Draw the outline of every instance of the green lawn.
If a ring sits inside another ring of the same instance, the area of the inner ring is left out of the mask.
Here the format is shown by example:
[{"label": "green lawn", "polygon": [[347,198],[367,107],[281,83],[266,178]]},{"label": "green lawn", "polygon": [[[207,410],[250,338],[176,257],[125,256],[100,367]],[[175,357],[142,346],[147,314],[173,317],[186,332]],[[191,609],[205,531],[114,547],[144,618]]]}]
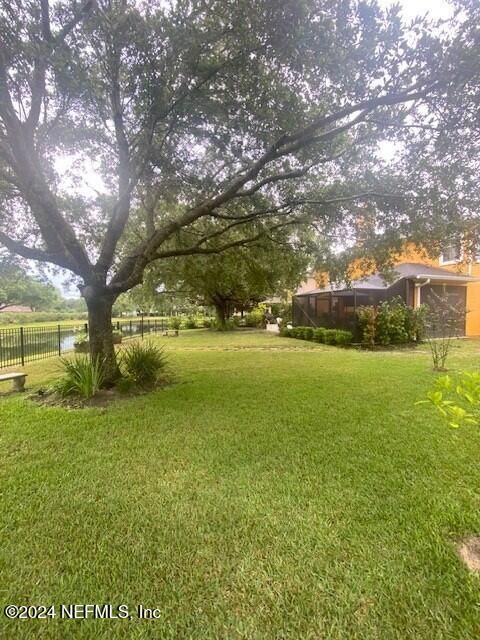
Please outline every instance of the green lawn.
[{"label": "green lawn", "polygon": [[[426,350],[368,353],[322,346],[256,332],[226,334],[195,330],[165,340],[178,383],[148,396],[118,402],[108,409],[68,410],[33,406],[26,398],[11,396],[0,398],[1,547],[1,600],[3,604],[129,603],[133,620],[64,620],[10,621],[1,616],[0,638],[229,639],[360,639],[397,640],[471,639],[480,637],[480,578],[470,575],[456,557],[452,541],[467,533],[480,533],[480,431],[474,428],[448,429],[428,407],[413,407],[433,382]],[[480,341],[462,341],[455,345],[451,366],[473,368],[479,363]],[[29,366],[30,383],[41,384],[53,374],[54,360]],[[137,620],[134,609],[137,604],[161,609],[159,620]]]}]

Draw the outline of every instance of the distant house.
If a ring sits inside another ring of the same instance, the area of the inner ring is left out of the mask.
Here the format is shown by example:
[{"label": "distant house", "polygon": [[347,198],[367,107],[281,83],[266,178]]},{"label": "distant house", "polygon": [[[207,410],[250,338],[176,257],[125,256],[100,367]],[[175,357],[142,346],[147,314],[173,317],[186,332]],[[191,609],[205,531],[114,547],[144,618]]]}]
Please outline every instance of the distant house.
[{"label": "distant house", "polygon": [[30,307],[22,305],[8,305],[8,306],[1,308],[0,309],[0,313],[31,313],[32,309]]},{"label": "distant house", "polygon": [[369,305],[378,306],[381,302],[400,296],[408,306],[415,308],[422,304],[435,304],[435,294],[445,293],[455,306],[464,310],[463,318],[459,327],[459,335],[470,336],[480,336],[480,258],[473,264],[468,264],[462,260],[461,254],[448,251],[441,256],[439,262],[440,266],[436,266],[434,260],[406,261],[413,257],[418,259],[419,254],[409,252],[393,267],[393,279],[387,280],[379,273],[353,279],[349,284],[344,286],[331,283],[327,286],[314,288],[302,287],[293,298],[293,323],[297,326],[317,326],[348,329],[355,331],[357,320],[357,310],[359,306]]}]

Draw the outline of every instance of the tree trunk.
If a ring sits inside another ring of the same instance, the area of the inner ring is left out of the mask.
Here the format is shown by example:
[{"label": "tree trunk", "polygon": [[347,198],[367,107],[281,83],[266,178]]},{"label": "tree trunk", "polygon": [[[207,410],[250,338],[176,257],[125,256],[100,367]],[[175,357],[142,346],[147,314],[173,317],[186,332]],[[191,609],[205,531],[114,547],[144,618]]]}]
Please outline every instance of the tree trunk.
[{"label": "tree trunk", "polygon": [[112,329],[112,310],[114,299],[103,296],[93,296],[86,299],[88,314],[89,339],[90,357],[94,360],[99,360],[103,362],[105,374],[105,386],[111,386],[119,376],[119,370],[114,349]]},{"label": "tree trunk", "polygon": [[226,323],[228,314],[227,307],[227,303],[223,301],[217,299],[214,303],[216,314],[217,329],[222,331],[226,329]]}]

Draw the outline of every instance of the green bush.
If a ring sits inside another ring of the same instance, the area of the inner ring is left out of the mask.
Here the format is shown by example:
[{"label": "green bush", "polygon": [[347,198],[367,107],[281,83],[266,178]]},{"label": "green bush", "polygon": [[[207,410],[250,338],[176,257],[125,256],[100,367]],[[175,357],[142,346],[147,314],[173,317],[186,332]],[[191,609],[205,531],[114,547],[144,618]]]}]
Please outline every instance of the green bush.
[{"label": "green bush", "polygon": [[188,329],[194,329],[198,327],[197,319],[195,317],[191,316],[189,316],[185,321],[185,328]]},{"label": "green bush", "polygon": [[266,306],[263,304],[259,304],[246,315],[245,320],[245,325],[248,327],[265,328]]},{"label": "green bush", "polygon": [[180,317],[176,316],[178,317],[174,317],[170,318],[169,324],[169,328],[173,330],[179,330],[181,327],[182,322]]},{"label": "green bush", "polygon": [[341,346],[346,346],[351,344],[353,339],[353,333],[347,330],[337,330],[336,333],[336,345]]},{"label": "green bush", "polygon": [[364,346],[373,347],[376,342],[376,327],[377,311],[374,306],[360,306],[357,311],[357,315],[359,322],[361,333],[362,334],[361,341]]},{"label": "green bush", "polygon": [[313,341],[314,337],[314,328],[312,327],[304,327],[303,330],[303,339],[306,340]]},{"label": "green bush", "polygon": [[323,343],[333,345],[345,346],[351,344],[353,339],[353,334],[349,331],[336,329],[332,329],[307,327],[294,327],[291,329],[281,329],[280,334],[284,336],[294,337],[295,338],[314,341],[318,343]]},{"label": "green bush", "polygon": [[376,321],[377,325],[376,332],[376,341],[380,344],[386,346],[390,344],[399,344],[408,342],[407,321],[407,307],[401,298],[395,298],[389,301],[385,301],[380,304],[377,310],[377,316]]},{"label": "green bush", "polygon": [[215,320],[214,318],[206,317],[203,320],[203,327],[206,328],[211,328],[215,326]]},{"label": "green bush", "polygon": [[330,345],[335,345],[337,342],[337,330],[335,329],[325,329],[324,334],[324,340],[325,344]]},{"label": "green bush", "polygon": [[105,379],[103,364],[98,360],[93,360],[88,356],[76,356],[72,359],[61,359],[61,365],[63,369],[63,375],[54,385],[54,390],[58,392],[62,397],[77,395],[86,399],[93,397],[100,389]]},{"label": "green bush", "polygon": [[120,367],[123,375],[134,382],[137,386],[146,387],[152,386],[158,381],[160,374],[165,370],[167,363],[167,358],[162,348],[155,345],[149,342],[144,343],[136,342],[132,342],[121,352],[120,363]]},{"label": "green bush", "polygon": [[376,344],[385,346],[418,341],[425,336],[425,322],[426,312],[423,306],[416,309],[409,308],[399,296],[391,300],[382,302],[378,307],[368,306],[361,307],[356,311],[362,333],[362,344],[372,347]]},{"label": "green bush", "polygon": [[83,332],[75,336],[74,341],[74,345],[81,345],[85,344],[89,342],[89,338],[87,334]]},{"label": "green bush", "polygon": [[280,336],[285,337],[293,337],[292,334],[292,329],[286,326],[280,328]]}]

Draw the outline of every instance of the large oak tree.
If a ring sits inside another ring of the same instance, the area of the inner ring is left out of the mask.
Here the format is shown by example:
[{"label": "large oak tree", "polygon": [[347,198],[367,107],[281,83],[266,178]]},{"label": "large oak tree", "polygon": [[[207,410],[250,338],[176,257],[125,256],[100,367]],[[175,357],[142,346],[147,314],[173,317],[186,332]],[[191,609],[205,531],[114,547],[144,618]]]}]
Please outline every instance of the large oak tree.
[{"label": "large oak tree", "polygon": [[[117,296],[140,283],[147,264],[180,255],[210,254],[258,240],[259,233],[249,234],[255,220],[262,219],[262,233],[294,219],[315,219],[322,229],[329,227],[349,202],[370,199],[389,212],[390,200],[381,189],[371,188],[376,146],[389,130],[380,123],[387,116],[402,120],[411,106],[450,79],[435,75],[442,62],[442,41],[429,36],[419,20],[409,32],[402,24],[396,8],[383,12],[374,0],[175,0],[170,3],[121,0],[56,1],[4,0],[0,13],[0,242],[14,254],[67,269],[76,276],[89,309],[91,355],[104,358],[113,377],[117,371],[111,333],[111,308]],[[82,174],[93,167],[103,182],[96,195],[82,187]],[[238,240],[221,242],[234,228],[240,235]],[[72,165],[68,176],[61,168],[60,158]]]}]

